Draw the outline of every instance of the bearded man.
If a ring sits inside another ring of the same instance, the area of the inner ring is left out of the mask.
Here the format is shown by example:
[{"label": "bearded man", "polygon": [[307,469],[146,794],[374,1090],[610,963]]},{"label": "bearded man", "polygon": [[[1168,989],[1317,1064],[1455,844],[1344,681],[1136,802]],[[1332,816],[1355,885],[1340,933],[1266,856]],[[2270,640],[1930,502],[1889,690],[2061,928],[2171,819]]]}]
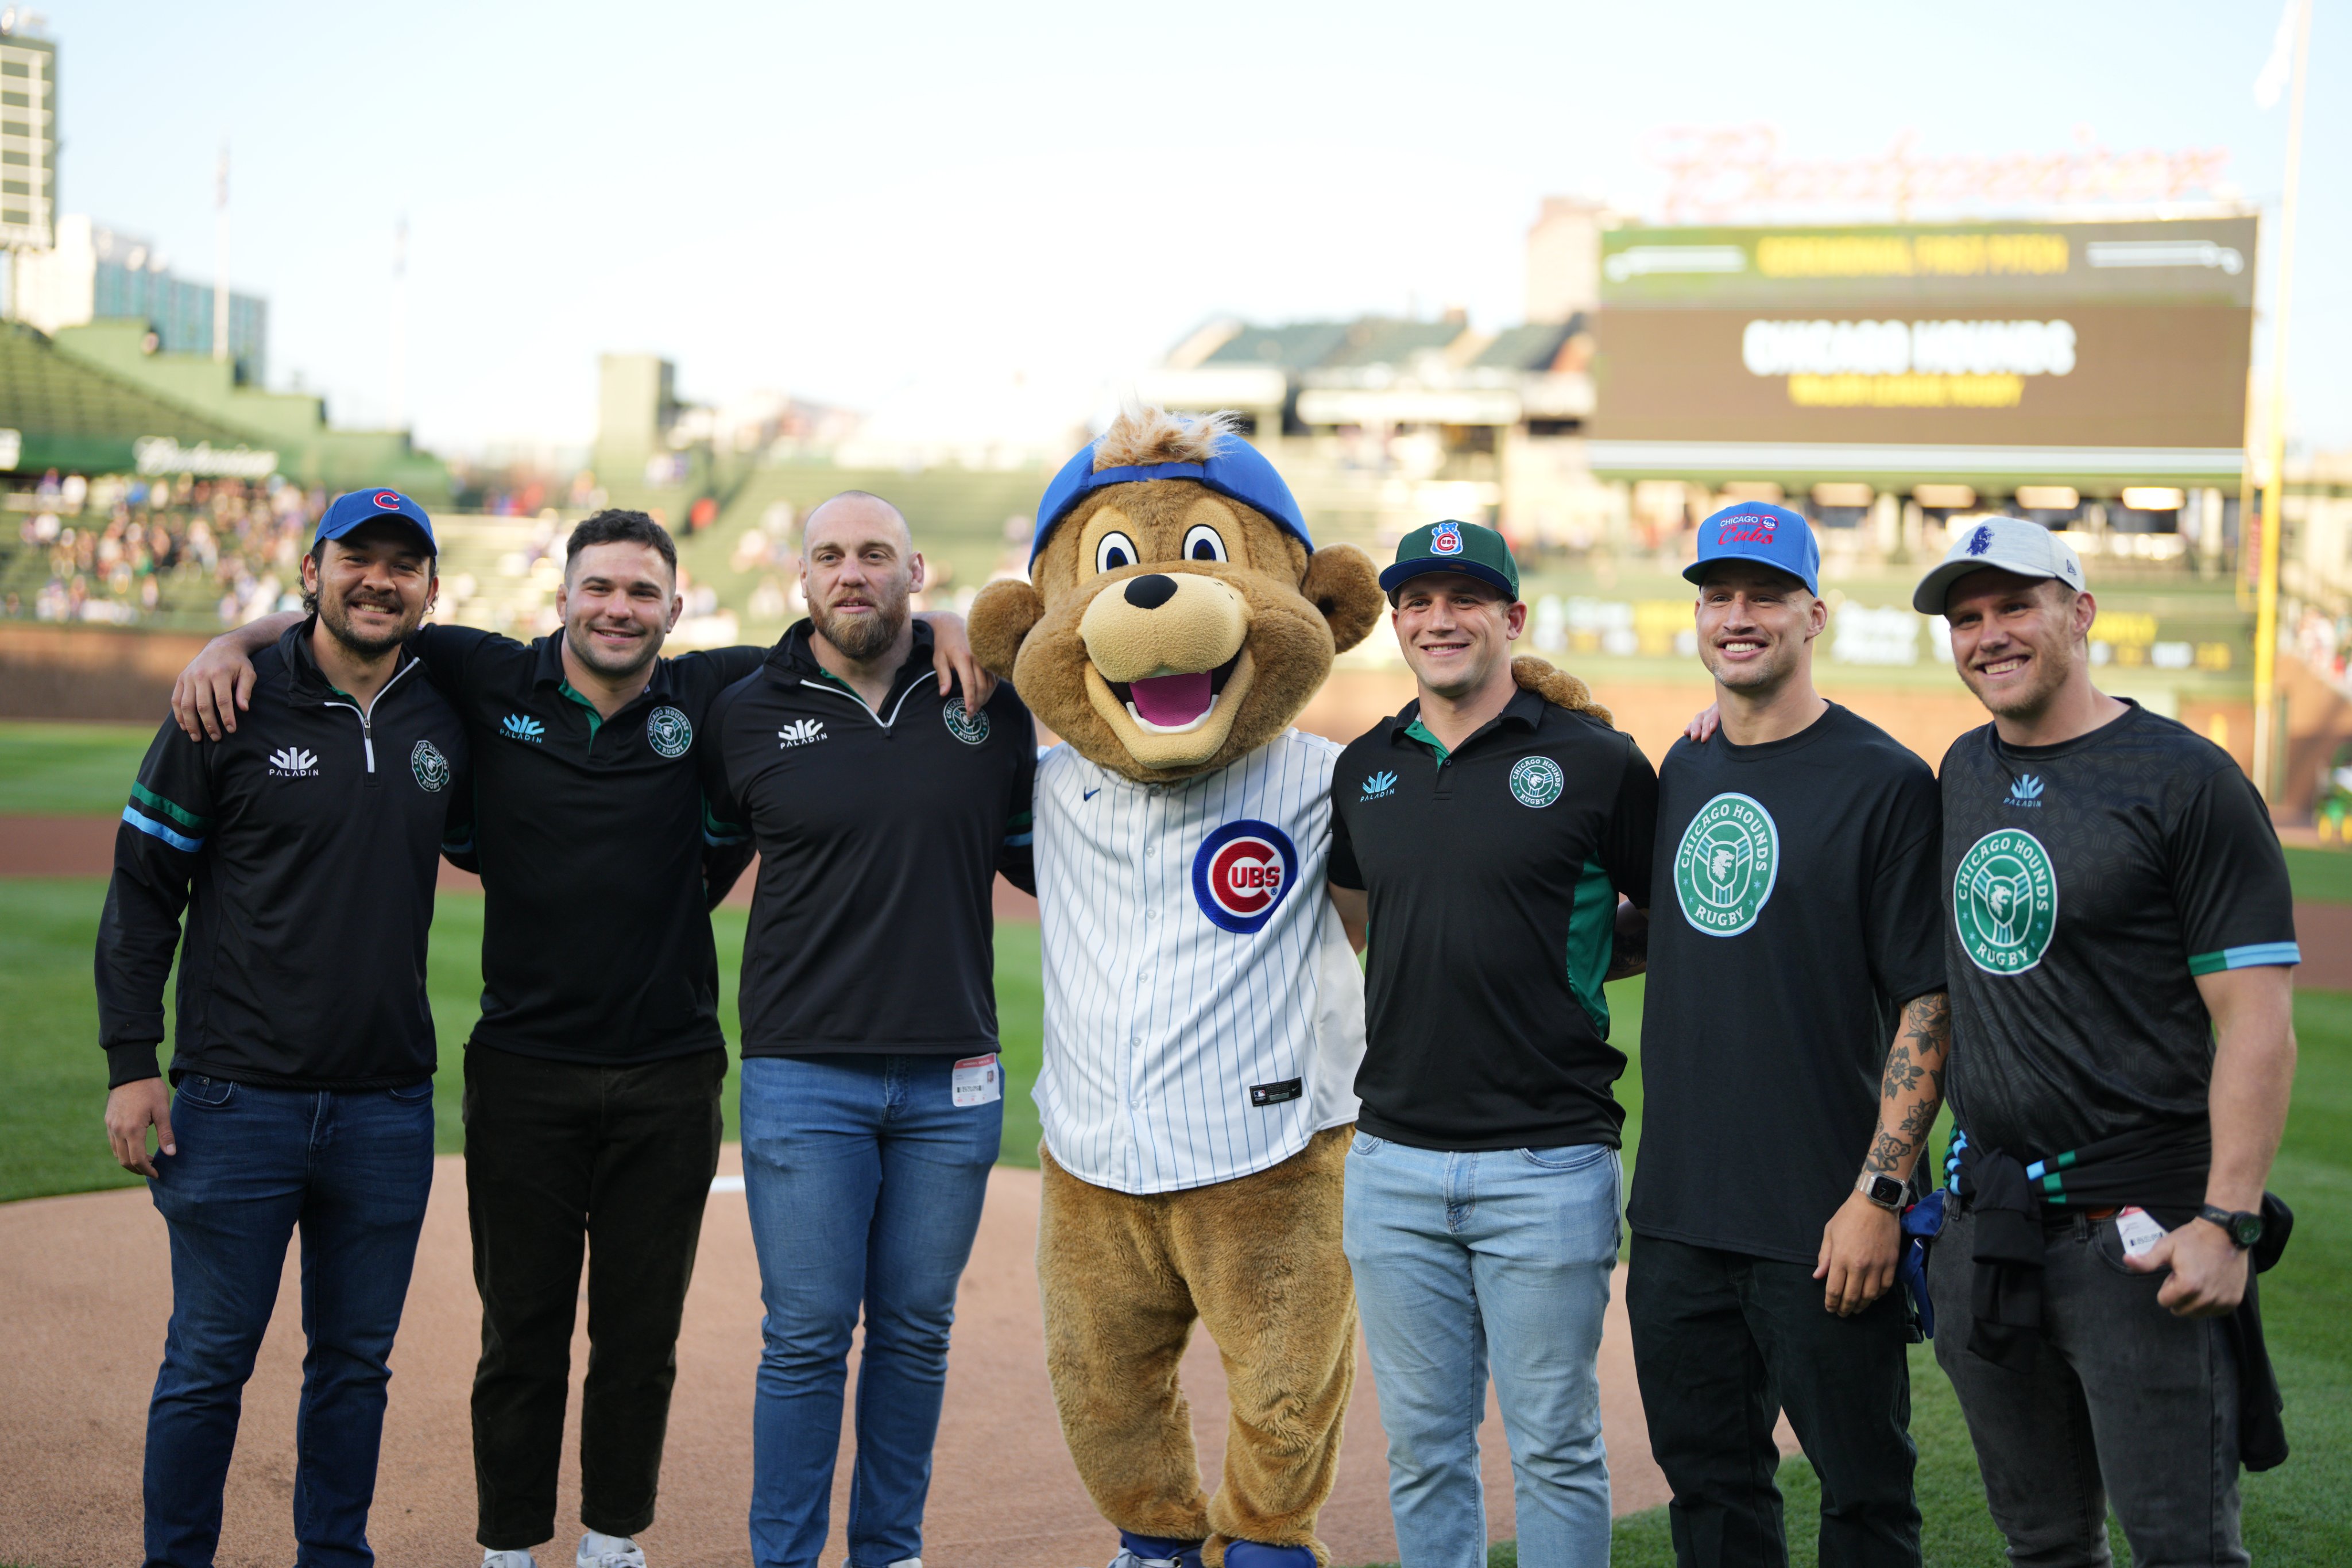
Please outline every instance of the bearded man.
[{"label": "bearded man", "polygon": [[957,1285],[970,1253],[1003,1130],[993,983],[992,888],[997,872],[1032,890],[1030,804],[1036,750],[1030,715],[1007,685],[979,708],[941,694],[932,675],[932,633],[908,614],[925,570],[903,516],[878,497],[850,491],[824,503],[806,518],[801,577],[810,616],[786,632],[760,669],[715,699],[702,768],[716,837],[756,841],[761,862],[739,988],[742,1064],[740,1121],[748,1205],[762,1279],[764,1346],[756,1388],[751,1541],[760,1568],[814,1568],[825,1542],[851,1334],[864,1315],[848,1562],[898,1568],[918,1560]]},{"label": "bearded man", "polygon": [[[406,496],[381,488],[342,496],[327,510],[301,573],[309,613],[259,653],[246,726],[225,739],[195,741],[166,721],[142,764],[123,815],[96,950],[96,993],[110,1082],[105,1124],[119,1163],[145,1176],[170,1236],[172,1319],[149,1410],[144,1462],[144,1562],[167,1568],[207,1568],[214,1563],[243,1391],[276,1303],[290,1236],[302,1232],[303,1376],[291,1509],[300,1563],[363,1563],[394,1343],[433,1178],[435,1032],[424,981],[438,856],[468,839],[474,799],[462,724],[403,648],[434,598],[437,549],[426,513]],[[155,1060],[174,949],[179,953],[178,1022],[167,1085]]]}]

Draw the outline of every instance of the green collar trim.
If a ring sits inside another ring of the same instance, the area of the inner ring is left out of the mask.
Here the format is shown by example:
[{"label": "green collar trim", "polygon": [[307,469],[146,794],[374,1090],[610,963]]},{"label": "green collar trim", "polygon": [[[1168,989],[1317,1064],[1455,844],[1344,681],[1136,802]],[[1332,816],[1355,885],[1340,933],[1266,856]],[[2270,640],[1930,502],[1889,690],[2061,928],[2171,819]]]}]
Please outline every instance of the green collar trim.
[{"label": "green collar trim", "polygon": [[1402,732],[1404,737],[1421,743],[1431,751],[1442,766],[1451,758],[1449,750],[1416,716]]},{"label": "green collar trim", "polygon": [[604,721],[604,717],[593,703],[570,685],[566,678],[559,683],[559,694],[583,706],[588,716],[592,744]]}]

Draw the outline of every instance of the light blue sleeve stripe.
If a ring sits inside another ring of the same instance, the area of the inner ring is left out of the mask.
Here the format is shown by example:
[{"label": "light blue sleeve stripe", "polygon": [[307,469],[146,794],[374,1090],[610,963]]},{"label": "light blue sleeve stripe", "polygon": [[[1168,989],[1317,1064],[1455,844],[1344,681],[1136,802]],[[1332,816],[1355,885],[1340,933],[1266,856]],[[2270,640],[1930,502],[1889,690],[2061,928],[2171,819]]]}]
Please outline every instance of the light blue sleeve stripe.
[{"label": "light blue sleeve stripe", "polygon": [[200,851],[205,840],[183,835],[163,823],[140,813],[134,808],[125,807],[122,815],[122,821],[142,831],[157,838],[184,852],[193,853]]},{"label": "light blue sleeve stripe", "polygon": [[1007,847],[1027,847],[1033,845],[1034,831],[1008,836],[1003,841]]},{"label": "light blue sleeve stripe", "polygon": [[2294,942],[2275,942],[2223,949],[2223,967],[2229,969],[2263,966],[2292,966],[2300,964],[2299,944]]}]

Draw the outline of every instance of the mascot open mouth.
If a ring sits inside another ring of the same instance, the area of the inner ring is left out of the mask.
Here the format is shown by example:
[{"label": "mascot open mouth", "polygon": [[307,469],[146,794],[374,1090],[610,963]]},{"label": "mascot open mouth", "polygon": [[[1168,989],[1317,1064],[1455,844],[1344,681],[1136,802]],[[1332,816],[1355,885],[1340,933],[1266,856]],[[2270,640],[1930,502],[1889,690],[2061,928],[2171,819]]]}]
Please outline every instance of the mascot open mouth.
[{"label": "mascot open mouth", "polygon": [[1146,734],[1172,735],[1191,733],[1207,723],[1241,658],[1239,653],[1212,671],[1139,677],[1130,682],[1105,682],[1113,695]]}]

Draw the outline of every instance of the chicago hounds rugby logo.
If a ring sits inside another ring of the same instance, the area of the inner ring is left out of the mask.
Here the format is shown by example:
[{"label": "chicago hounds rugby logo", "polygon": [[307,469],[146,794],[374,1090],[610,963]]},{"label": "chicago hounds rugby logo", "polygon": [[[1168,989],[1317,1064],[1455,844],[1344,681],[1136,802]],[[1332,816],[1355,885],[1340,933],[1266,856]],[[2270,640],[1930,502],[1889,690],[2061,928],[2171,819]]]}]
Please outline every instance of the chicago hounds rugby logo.
[{"label": "chicago hounds rugby logo", "polygon": [[647,717],[646,733],[648,744],[661,757],[673,759],[683,756],[692,746],[693,728],[686,716],[674,706],[663,706],[654,710]]},{"label": "chicago hounds rugby logo", "polygon": [[1260,821],[1242,820],[1221,826],[1206,837],[1193,860],[1192,881],[1196,902],[1211,923],[1230,933],[1249,934],[1262,929],[1288,894],[1299,862],[1293,841],[1279,829]]},{"label": "chicago hounds rugby logo", "polygon": [[413,749],[410,758],[413,775],[420,787],[429,792],[438,792],[450,782],[451,769],[446,758],[429,739],[420,739]]},{"label": "chicago hounds rugby logo", "polygon": [[2044,956],[2054,932],[2058,894],[2054,865],[2035,836],[2021,829],[2002,829],[1985,835],[1963,856],[1955,876],[1952,908],[1957,933],[1971,961],[1990,974],[2012,975],[2032,969]]},{"label": "chicago hounds rugby logo", "polygon": [[950,697],[942,706],[942,716],[947,728],[959,740],[969,745],[977,746],[986,742],[990,733],[990,720],[984,710],[976,714],[968,712],[960,697]]},{"label": "chicago hounds rugby logo", "polygon": [[1564,788],[1564,774],[1557,762],[1544,756],[1530,756],[1520,759],[1513,766],[1508,779],[1511,793],[1522,805],[1534,809],[1546,808],[1559,800]]},{"label": "chicago hounds rugby logo", "polygon": [[1731,937],[1750,929],[1759,916],[1776,886],[1780,855],[1777,824],[1762,804],[1748,795],[1727,791],[1713,798],[1696,814],[1681,838],[1674,859],[1673,876],[1678,902],[1689,925],[1700,934]]}]

